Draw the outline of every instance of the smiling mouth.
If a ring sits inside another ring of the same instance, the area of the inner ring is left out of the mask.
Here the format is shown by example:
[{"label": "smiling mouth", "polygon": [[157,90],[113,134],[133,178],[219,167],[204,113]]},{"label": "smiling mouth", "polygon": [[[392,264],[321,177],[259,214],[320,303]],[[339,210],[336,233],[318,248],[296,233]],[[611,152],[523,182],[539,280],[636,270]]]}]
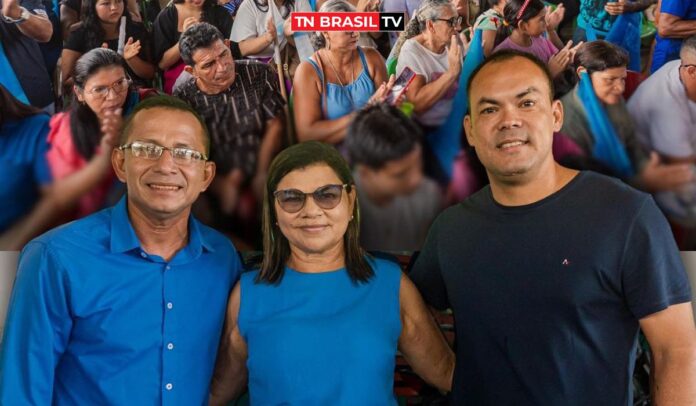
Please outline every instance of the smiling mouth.
[{"label": "smiling mouth", "polygon": [[174,192],[179,190],[183,188],[182,187],[175,185],[157,184],[151,183],[146,185],[148,186],[148,187],[156,191],[167,192]]},{"label": "smiling mouth", "polygon": [[313,232],[318,232],[323,230],[328,226],[324,225],[314,225],[310,226],[301,226],[300,229],[304,230],[302,231]]},{"label": "smiling mouth", "polygon": [[515,140],[511,141],[508,141],[498,145],[496,149],[504,150],[528,144],[528,141],[524,141]]}]

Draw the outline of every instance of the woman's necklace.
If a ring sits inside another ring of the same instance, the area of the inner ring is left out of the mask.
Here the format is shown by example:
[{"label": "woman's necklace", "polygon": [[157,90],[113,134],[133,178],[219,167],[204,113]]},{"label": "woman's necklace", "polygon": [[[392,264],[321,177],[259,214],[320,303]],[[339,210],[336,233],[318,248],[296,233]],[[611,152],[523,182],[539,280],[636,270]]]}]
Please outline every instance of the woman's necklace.
[{"label": "woman's necklace", "polygon": [[[344,85],[338,72],[334,66],[331,60],[330,54],[326,56],[331,68],[336,76],[337,80],[338,80],[342,90],[345,89],[345,85]],[[351,83],[355,82],[354,73],[354,59],[352,51],[351,52]],[[350,90],[348,90],[347,95],[351,104],[352,110],[355,110],[355,104]]]}]

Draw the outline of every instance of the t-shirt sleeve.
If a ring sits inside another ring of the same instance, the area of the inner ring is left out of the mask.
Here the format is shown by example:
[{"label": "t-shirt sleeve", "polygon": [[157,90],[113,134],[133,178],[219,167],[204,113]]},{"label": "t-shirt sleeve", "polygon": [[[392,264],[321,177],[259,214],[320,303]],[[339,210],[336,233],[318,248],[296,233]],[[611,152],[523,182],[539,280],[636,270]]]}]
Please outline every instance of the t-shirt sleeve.
[{"label": "t-shirt sleeve", "polygon": [[85,53],[87,51],[86,36],[85,29],[80,28],[71,32],[68,37],[63,48],[74,51],[81,53]]},{"label": "t-shirt sleeve", "polygon": [[682,18],[686,17],[689,9],[690,4],[692,0],[662,0],[660,11],[663,13],[666,13]]},{"label": "t-shirt sleeve", "polygon": [[256,18],[252,9],[254,6],[252,1],[247,0],[242,3],[232,26],[230,38],[233,41],[239,42],[259,35],[256,24]]},{"label": "t-shirt sleeve", "polygon": [[234,20],[227,10],[224,8],[219,6],[215,6],[212,11],[214,18],[213,25],[215,25],[222,34],[223,38],[229,38],[232,28]]},{"label": "t-shirt sleeve", "polygon": [[640,319],[654,313],[665,309],[671,305],[690,301],[691,295],[689,282],[677,247],[668,224],[665,218],[656,205],[652,197],[646,196],[642,206],[637,212],[625,242],[621,272],[623,292],[627,305],[636,318]]},{"label": "t-shirt sleeve", "polygon": [[[691,141],[694,133],[694,129],[689,122],[689,112],[684,110],[685,105],[671,105],[671,103],[666,103],[664,108],[658,108],[658,111],[650,115],[650,119],[646,123],[649,130],[651,147],[660,153],[672,157],[688,157],[696,154]],[[642,101],[635,103],[636,107],[630,112],[634,115],[640,113],[638,107],[647,101]],[[654,99],[650,98],[649,101],[654,103]]]},{"label": "t-shirt sleeve", "polygon": [[177,23],[173,9],[175,7],[171,6],[162,10],[155,20],[153,27],[154,53],[153,51],[154,60],[157,64],[161,60],[165,52],[177,43]]},{"label": "t-shirt sleeve", "polygon": [[81,1],[79,0],[62,0],[60,5],[64,5],[69,8],[73,10],[79,14],[81,10]]},{"label": "t-shirt sleeve", "polygon": [[284,100],[281,95],[277,76],[273,70],[268,65],[264,65],[264,78],[266,85],[264,88],[262,107],[264,119],[268,120],[273,118],[282,112],[285,104]]},{"label": "t-shirt sleeve", "polygon": [[449,308],[450,306],[448,299],[446,287],[442,276],[442,272],[439,255],[438,244],[441,232],[440,227],[444,217],[444,213],[434,222],[428,234],[425,244],[416,259],[413,267],[408,275],[417,287],[427,303],[437,309],[442,310]]},{"label": "t-shirt sleeve", "polygon": [[430,70],[426,68],[416,54],[416,47],[408,43],[403,46],[398,58],[396,70],[396,76],[398,77],[405,68],[408,67],[412,69],[416,74],[425,77],[426,83],[430,81]]}]

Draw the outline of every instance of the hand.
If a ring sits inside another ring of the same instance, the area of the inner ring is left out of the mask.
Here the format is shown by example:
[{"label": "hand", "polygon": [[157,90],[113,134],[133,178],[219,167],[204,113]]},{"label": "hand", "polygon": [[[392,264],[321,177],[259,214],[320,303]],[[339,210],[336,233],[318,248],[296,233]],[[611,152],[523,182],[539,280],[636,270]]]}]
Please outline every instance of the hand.
[{"label": "hand", "polygon": [[547,13],[545,17],[546,24],[547,26],[547,30],[551,31],[555,31],[563,19],[565,14],[565,9],[563,3],[559,3],[555,10],[553,12],[549,12],[551,7],[547,7]]},{"label": "hand", "polygon": [[392,74],[389,78],[388,82],[385,83],[383,82],[371,97],[368,101],[368,104],[371,105],[385,102],[392,89],[396,79],[395,75]]},{"label": "hand", "polygon": [[461,42],[462,52],[465,56],[467,54],[470,47],[470,41],[467,37],[466,33],[469,32],[471,38],[473,38],[473,29],[470,27],[461,32],[459,35],[459,38]]},{"label": "hand", "polygon": [[372,12],[379,11],[381,7],[381,1],[379,0],[358,0],[358,3],[356,7],[356,12]]},{"label": "hand", "polygon": [[21,15],[21,11],[19,3],[19,0],[3,0],[2,13],[6,17],[14,19],[19,19]]},{"label": "hand", "polygon": [[641,181],[645,189],[650,192],[669,191],[677,190],[689,183],[694,181],[694,177],[690,164],[685,163],[681,164],[665,164],[660,162],[659,154],[653,151],[648,162],[639,175]]},{"label": "hand", "polygon": [[549,59],[548,64],[549,69],[551,73],[554,78],[561,74],[568,66],[571,62],[575,52],[571,50],[572,41],[568,41],[568,43],[558,52]]},{"label": "hand", "polygon": [[196,24],[200,21],[200,18],[198,17],[189,17],[185,19],[182,25],[182,31],[184,32],[190,27]]},{"label": "hand", "polygon": [[118,141],[123,122],[122,111],[120,108],[115,110],[105,112],[101,124],[101,131],[102,137],[100,141],[99,150],[100,154],[106,155],[110,157],[111,150],[115,147]]},{"label": "hand", "polygon": [[607,3],[604,8],[610,15],[619,15],[631,11],[625,0],[619,0],[615,1],[611,1]]},{"label": "hand", "polygon": [[124,59],[127,61],[134,57],[138,55],[141,49],[141,45],[139,40],[134,42],[132,37],[129,37],[128,40],[124,46],[123,55]]},{"label": "hand", "polygon": [[460,45],[456,34],[453,34],[451,38],[450,44],[447,57],[448,61],[448,71],[454,78],[458,77],[461,71],[462,65],[462,48]]},{"label": "hand", "polygon": [[270,42],[272,44],[277,42],[277,28],[276,30],[275,22],[273,18],[269,18],[266,23],[266,32],[265,34]]}]

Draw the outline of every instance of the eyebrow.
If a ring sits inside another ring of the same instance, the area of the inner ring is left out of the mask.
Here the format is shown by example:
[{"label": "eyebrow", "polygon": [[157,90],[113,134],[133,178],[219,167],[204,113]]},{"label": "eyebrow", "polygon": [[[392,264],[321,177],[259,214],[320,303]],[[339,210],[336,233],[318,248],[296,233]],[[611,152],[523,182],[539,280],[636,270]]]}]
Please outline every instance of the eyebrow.
[{"label": "eyebrow", "polygon": [[[532,93],[542,93],[536,87],[531,86],[514,96],[518,99],[522,98]],[[481,97],[477,104],[479,106],[485,104],[500,105],[500,101],[491,98],[485,97]]]}]

